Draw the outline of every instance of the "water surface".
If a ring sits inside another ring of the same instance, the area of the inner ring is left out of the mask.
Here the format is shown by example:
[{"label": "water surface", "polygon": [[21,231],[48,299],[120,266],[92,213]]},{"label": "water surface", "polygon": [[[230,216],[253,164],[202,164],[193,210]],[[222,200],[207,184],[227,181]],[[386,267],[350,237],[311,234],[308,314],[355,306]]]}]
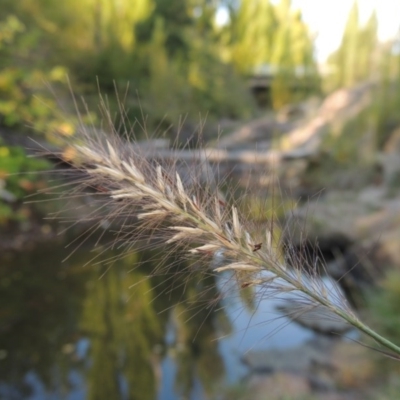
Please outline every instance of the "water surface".
[{"label": "water surface", "polygon": [[[166,264],[170,266],[167,274],[152,276],[158,254],[154,252],[133,252],[112,264],[88,262],[104,250],[100,246],[93,252],[90,247],[80,249],[64,262],[64,258],[72,252],[62,244],[49,244],[29,252],[7,253],[0,256],[0,399],[19,399],[39,400],[46,399],[90,400],[129,399],[151,400],[212,399],[227,385],[238,383],[248,372],[239,359],[247,351],[269,348],[285,348],[297,345],[312,336],[310,332],[287,321],[276,313],[272,300],[259,301],[249,296],[240,296],[233,284],[227,284],[227,275],[219,277],[204,273],[188,274],[188,265],[171,255],[166,258]],[[106,259],[117,256],[116,252],[108,251],[98,259]]]}]

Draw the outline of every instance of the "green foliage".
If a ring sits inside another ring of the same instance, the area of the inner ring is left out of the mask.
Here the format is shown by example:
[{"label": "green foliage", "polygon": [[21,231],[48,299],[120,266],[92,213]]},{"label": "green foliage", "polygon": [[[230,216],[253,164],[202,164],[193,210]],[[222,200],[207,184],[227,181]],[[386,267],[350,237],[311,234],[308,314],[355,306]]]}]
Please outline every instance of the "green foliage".
[{"label": "green foliage", "polygon": [[61,76],[64,78],[64,74],[65,70],[61,67],[56,67],[47,73],[37,70],[27,70],[11,68],[7,68],[0,71],[0,98],[4,99],[0,101],[0,125],[15,128],[23,128],[28,126],[34,129],[38,132],[47,133],[54,131],[62,124],[61,120],[57,117],[56,106],[55,102],[43,94],[43,82],[58,82]]},{"label": "green foliage", "polygon": [[[369,87],[363,96],[367,104],[351,118],[345,121],[335,121],[326,129],[330,130],[323,137],[321,150],[324,155],[314,167],[311,163],[308,172],[308,179],[312,185],[316,185],[320,187],[342,186],[338,180],[352,182],[349,186],[354,188],[353,183],[358,187],[371,182],[377,177],[377,153],[382,151],[393,133],[400,125],[400,117],[398,111],[400,107],[400,60],[388,51],[381,54],[380,67],[376,72],[378,78]],[[393,189],[397,184],[394,180]],[[346,174],[346,179],[342,178]]]},{"label": "green foliage", "polygon": [[315,74],[311,40],[306,26],[303,22],[300,13],[291,11],[290,2],[283,1],[274,7],[269,1],[257,2],[242,0],[239,10],[232,13],[232,20],[223,28],[216,26],[214,21],[219,3],[206,0],[187,1],[181,0],[135,0],[135,7],[127,0],[117,2],[85,0],[70,0],[62,3],[43,0],[14,2],[7,0],[4,4],[5,15],[19,15],[11,18],[0,31],[1,51],[7,55],[4,69],[0,73],[0,92],[6,100],[0,104],[1,124],[14,127],[27,124],[40,131],[57,130],[57,119],[51,115],[56,106],[46,97],[43,82],[64,83],[65,72],[69,73],[74,84],[74,91],[83,92],[86,97],[92,97],[99,91],[94,82],[97,76],[102,91],[114,92],[114,86],[123,87],[129,82],[139,93],[144,115],[148,115],[149,126],[157,126],[167,113],[167,125],[181,115],[188,116],[188,121],[198,119],[198,114],[209,115],[211,119],[249,117],[255,110],[242,76],[235,71],[247,72],[266,62],[285,67],[285,76],[278,78],[273,90],[277,107],[305,95],[293,95],[292,87],[285,84],[288,72],[292,78],[289,83],[304,78],[294,75],[294,67],[301,66]]},{"label": "green foliage", "polygon": [[[22,206],[18,201],[23,199],[26,195],[34,192],[40,188],[43,188],[44,183],[39,172],[50,168],[50,163],[43,159],[29,158],[21,147],[13,146],[5,146],[0,141],[0,190],[7,194],[0,197],[0,225],[5,223],[9,220],[15,220],[19,221],[24,220],[29,216],[26,207]],[[4,202],[7,198],[9,203]]]},{"label": "green foliage", "polygon": [[368,142],[368,134],[373,124],[369,108],[345,123],[332,128],[330,134],[325,137],[323,145],[325,151],[329,151],[331,158],[339,165],[343,167],[354,165],[366,165],[373,161],[375,152],[373,137]]},{"label": "green foliage", "polygon": [[55,102],[44,93],[49,90],[44,88],[45,81],[51,84],[65,82],[66,68],[59,66],[49,67],[45,73],[43,69],[26,65],[30,55],[32,42],[26,40],[27,33],[25,25],[13,15],[9,15],[6,19],[0,22],[0,57],[2,61],[2,68],[0,72],[0,125],[19,129],[29,126],[39,132],[48,133],[57,130],[61,125],[65,127],[57,114]]},{"label": "green foliage", "polygon": [[9,15],[5,20],[0,22],[0,50],[3,51],[6,46],[13,43],[14,38],[16,34],[24,31],[24,26],[19,19],[12,15]]},{"label": "green foliage", "polygon": [[13,193],[17,198],[22,199],[28,192],[32,192],[34,188],[30,186],[27,182],[34,183],[40,178],[40,171],[46,170],[50,167],[50,163],[43,159],[28,157],[23,149],[17,146],[2,146],[0,142],[0,176],[5,179],[6,185],[6,189]]},{"label": "green foliage", "polygon": [[400,107],[400,56],[394,56],[389,49],[385,49],[381,57],[378,73],[379,78],[378,85],[374,98],[374,104],[373,113],[378,133],[376,139],[377,146],[380,150],[384,145],[392,132],[393,128],[400,125],[400,116],[398,111]]},{"label": "green foliage", "polygon": [[157,126],[162,120],[166,127],[177,121],[180,116],[187,116],[189,120],[194,121],[198,119],[199,112],[208,115],[211,120],[223,116],[233,118],[241,118],[250,116],[253,104],[245,85],[235,73],[232,67],[219,59],[216,48],[211,47],[199,37],[194,29],[187,35],[186,42],[190,37],[190,47],[185,53],[185,57],[171,58],[168,42],[168,25],[163,18],[159,17],[154,24],[151,39],[142,50],[142,58],[147,68],[148,79],[142,83],[140,93],[144,94],[142,103],[146,112]]},{"label": "green foliage", "polygon": [[321,145],[321,156],[314,162],[309,164],[305,177],[305,183],[317,189],[326,188],[358,189],[374,181],[376,169],[376,142],[377,128],[374,116],[374,104],[371,105],[352,118],[346,121],[338,121],[328,126],[328,132],[324,135]]},{"label": "green foliage", "polygon": [[0,226],[6,221],[13,217],[14,212],[10,205],[0,202]]},{"label": "green foliage", "polygon": [[[398,400],[398,395],[400,391],[400,381],[398,375],[392,372],[390,377],[386,376],[384,377],[385,383],[377,390],[373,389],[369,390],[367,400]],[[379,371],[382,372],[384,371]]]},{"label": "green foliage", "polygon": [[400,321],[399,317],[400,313],[400,274],[398,270],[394,269],[389,272],[381,284],[380,289],[371,295],[369,300],[367,309],[373,319],[380,328],[381,332],[390,340],[398,340],[400,333]]}]

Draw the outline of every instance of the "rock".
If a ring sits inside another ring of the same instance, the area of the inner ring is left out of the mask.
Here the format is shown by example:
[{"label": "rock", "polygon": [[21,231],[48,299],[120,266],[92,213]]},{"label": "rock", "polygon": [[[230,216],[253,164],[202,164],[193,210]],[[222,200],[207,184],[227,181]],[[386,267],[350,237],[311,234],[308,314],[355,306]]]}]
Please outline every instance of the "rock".
[{"label": "rock", "polygon": [[283,350],[274,349],[247,353],[242,360],[250,369],[250,374],[246,382],[251,399],[263,400],[288,398],[292,400],[305,397],[317,400],[357,400],[365,397],[363,393],[374,375],[374,364],[369,354],[369,350],[356,343],[320,336],[294,348]]},{"label": "rock", "polygon": [[380,236],[379,241],[370,254],[371,262],[375,265],[379,266],[382,272],[388,267],[400,268],[400,253],[399,249],[400,243],[400,225],[390,230],[385,232]]},{"label": "rock", "polygon": [[283,122],[292,121],[290,120],[303,118],[306,116],[307,110],[307,105],[304,103],[299,103],[297,104],[289,104],[282,107],[279,111],[277,117],[278,121]]},{"label": "rock", "polygon": [[4,190],[5,185],[5,181],[2,179],[0,179],[0,200],[2,200],[6,202],[11,203],[15,202],[17,200],[16,196],[12,193],[5,189]]},{"label": "rock", "polygon": [[[375,284],[384,273],[386,268],[392,266],[400,267],[400,254],[399,250],[400,236],[400,193],[396,193],[389,196],[386,185],[378,186],[371,185],[358,192],[342,191],[332,191],[316,201],[312,201],[289,214],[285,242],[289,256],[286,258],[294,264],[300,259],[304,267],[318,265],[322,274],[326,272],[338,282],[352,305],[358,307],[363,305],[365,289]],[[316,264],[316,258],[324,261]]]},{"label": "rock", "polygon": [[277,309],[293,321],[301,325],[314,331],[315,332],[327,335],[340,335],[345,333],[352,329],[352,326],[347,323],[341,318],[339,317],[324,306],[320,305],[310,306],[304,305],[294,301],[288,301],[283,304],[278,306]]},{"label": "rock", "polygon": [[394,130],[385,144],[383,152],[378,155],[379,164],[380,164],[383,174],[384,183],[389,187],[395,186],[399,187],[400,183],[400,127]]},{"label": "rock", "polygon": [[368,247],[375,242],[382,240],[386,232],[400,228],[400,196],[388,198],[386,189],[382,187],[369,186],[358,193],[351,191],[332,191],[318,200],[311,201],[295,210],[287,217],[288,223],[287,232],[291,234],[286,240],[294,246],[300,246],[305,240],[310,243],[320,244],[338,248],[338,255],[356,242]]},{"label": "rock", "polygon": [[331,123],[344,122],[352,118],[357,115],[371,103],[371,89],[374,85],[370,83],[364,83],[352,88],[346,89],[339,89],[326,98],[322,104],[315,117],[304,123],[296,129],[292,129],[288,134],[283,137],[282,142],[282,148],[286,150],[301,147],[308,147],[316,150],[319,146],[323,135],[330,130],[328,128]]},{"label": "rock", "polygon": [[393,187],[398,188],[400,184],[400,153],[395,153],[385,154],[383,153],[379,155],[379,162],[383,172],[383,180],[387,187]]},{"label": "rock", "polygon": [[290,371],[299,374],[306,374],[318,366],[322,369],[331,370],[330,351],[336,341],[330,338],[318,337],[299,346],[283,350],[281,349],[272,349],[263,351],[251,352],[246,353],[242,358],[242,362],[249,367],[250,371],[254,373],[272,373],[278,371]]},{"label": "rock", "polygon": [[331,191],[319,199],[311,201],[293,211],[287,217],[289,226],[287,230],[291,234],[289,239],[294,246],[299,245],[306,237],[309,242],[321,241],[333,237],[343,237],[352,242],[359,237],[360,233],[354,223],[355,219],[369,214],[371,212],[364,206],[360,206],[357,200],[357,194],[352,191]]},{"label": "rock", "polygon": [[382,270],[378,268],[376,263],[372,261],[371,256],[377,248],[377,245],[373,244],[366,246],[355,244],[346,249],[345,252],[326,264],[326,273],[337,282],[344,293],[351,306],[355,309],[363,308],[366,304],[365,300],[366,290],[370,289],[376,283],[378,278],[382,275]]},{"label": "rock", "polygon": [[280,400],[288,398],[292,399],[302,398],[306,396],[310,396],[312,393],[311,387],[306,377],[290,372],[277,372],[270,375],[253,375],[248,382],[248,389],[251,394],[251,400]]},{"label": "rock", "polygon": [[348,389],[364,389],[376,376],[376,372],[374,362],[370,350],[356,343],[340,341],[332,348],[331,355],[331,362],[333,366],[332,374],[337,385],[340,387]]},{"label": "rock", "polygon": [[364,233],[362,235],[368,239],[364,241],[364,247],[369,249],[368,254],[369,262],[382,272],[386,266],[395,266],[400,267],[400,254],[399,250],[400,236],[400,197],[398,194],[397,197],[389,198],[382,201],[380,209],[369,214],[354,221],[354,223],[359,231]]},{"label": "rock", "polygon": [[241,126],[237,129],[221,138],[217,143],[217,147],[221,149],[233,149],[238,148],[242,149],[251,145],[254,147],[254,142],[264,141],[266,140],[270,141],[277,130],[288,130],[289,125],[278,123],[272,113],[267,115],[249,122]]},{"label": "rock", "polygon": [[362,205],[366,207],[370,210],[379,209],[382,207],[382,204],[385,200],[387,193],[387,189],[383,186],[368,186],[361,190],[358,195],[358,200]]}]

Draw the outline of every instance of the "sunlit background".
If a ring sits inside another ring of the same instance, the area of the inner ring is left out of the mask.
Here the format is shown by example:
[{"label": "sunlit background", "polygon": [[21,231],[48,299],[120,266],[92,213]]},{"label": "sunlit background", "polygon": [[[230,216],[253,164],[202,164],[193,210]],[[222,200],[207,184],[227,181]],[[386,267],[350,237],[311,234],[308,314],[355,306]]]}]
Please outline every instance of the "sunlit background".
[{"label": "sunlit background", "polygon": [[[206,167],[221,183],[221,195],[234,200],[256,227],[275,223],[283,259],[288,247],[303,254],[305,260],[320,247],[315,267],[325,258],[326,282],[346,294],[349,302],[374,328],[396,341],[399,336],[400,272],[400,2],[391,0],[133,0],[0,0],[0,400],[117,399],[199,400],[206,399],[399,399],[398,365],[376,361],[376,355],[346,338],[364,339],[351,331],[333,341],[331,327],[317,322],[291,321],[290,312],[282,312],[281,299],[271,301],[267,292],[238,289],[227,275],[204,274],[198,264],[194,273],[188,273],[188,261],[164,248],[157,250],[130,246],[125,257],[118,258],[128,246],[109,247],[121,222],[98,215],[96,234],[91,235],[94,221],[88,222],[99,187],[79,198],[67,199],[63,196],[66,176],[79,177],[76,156],[66,142],[80,140],[78,132],[83,129],[92,133],[129,130],[141,149],[158,149],[168,163],[174,149],[185,149],[185,158],[195,154],[199,146],[222,151],[218,160],[210,158]],[[113,129],[104,118],[104,107],[115,122]],[[152,274],[157,265],[165,274]]]},{"label": "sunlit background", "polygon": [[[293,7],[301,9],[304,20],[312,32],[317,36],[314,43],[316,52],[316,57],[319,62],[323,62],[327,60],[328,56],[339,47],[348,16],[353,5],[352,1],[341,0],[333,2],[319,2],[311,0],[292,1]],[[373,12],[377,13],[376,14],[378,24],[377,29],[377,36],[379,40],[383,42],[392,40],[398,34],[399,26],[399,22],[397,16],[400,11],[400,4],[389,0],[364,0],[358,2],[359,12],[359,21],[363,24],[367,22]]]}]

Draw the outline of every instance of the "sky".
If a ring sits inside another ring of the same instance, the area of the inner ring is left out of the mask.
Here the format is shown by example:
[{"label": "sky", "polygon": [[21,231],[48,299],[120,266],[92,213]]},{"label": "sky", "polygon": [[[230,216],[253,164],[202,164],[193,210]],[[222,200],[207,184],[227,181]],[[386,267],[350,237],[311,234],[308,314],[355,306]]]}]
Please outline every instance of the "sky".
[{"label": "sky", "polygon": [[[292,7],[302,11],[303,19],[309,26],[312,33],[316,38],[315,43],[316,57],[319,62],[324,62],[329,55],[339,47],[342,36],[349,12],[353,4],[353,0],[292,0]],[[374,9],[377,11],[378,22],[379,26],[378,35],[380,40],[384,41],[394,37],[400,28],[400,0],[358,0],[359,10],[361,23],[366,22]],[[216,19],[222,24],[227,17],[226,10],[220,9]]]},{"label": "sky", "polygon": [[[353,4],[352,0],[292,0],[292,7],[302,10],[303,19],[309,26],[311,30],[316,36],[316,40],[315,44],[317,60],[321,62],[325,61],[329,54],[339,47],[342,36],[349,12]],[[385,41],[395,36],[400,27],[400,0],[358,0],[360,19],[362,23],[366,22],[375,8],[378,19],[378,35],[380,40]]]}]

